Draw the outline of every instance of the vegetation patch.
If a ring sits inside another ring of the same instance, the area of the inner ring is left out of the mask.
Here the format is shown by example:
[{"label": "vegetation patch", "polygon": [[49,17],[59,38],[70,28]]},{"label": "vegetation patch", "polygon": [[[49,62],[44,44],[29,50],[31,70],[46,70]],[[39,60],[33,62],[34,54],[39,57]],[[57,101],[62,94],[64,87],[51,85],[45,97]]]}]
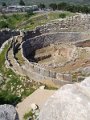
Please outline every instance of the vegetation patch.
[{"label": "vegetation patch", "polygon": [[39,113],[40,111],[38,107],[37,109],[33,110],[32,108],[29,112],[25,113],[25,114],[23,118],[25,120],[39,120],[38,116],[39,118]]},{"label": "vegetation patch", "polygon": [[63,18],[65,18],[65,17],[74,15],[73,13],[69,12],[63,12],[57,11],[49,12],[41,14],[42,13],[36,13],[38,14],[31,12],[33,11],[27,11],[26,13],[22,13],[10,14],[6,15],[8,14],[2,14],[0,17],[0,26],[1,30],[2,28],[6,28],[17,29],[15,28],[27,30],[29,29],[30,30],[34,29],[38,26],[46,24],[48,22],[52,22],[52,20]]},{"label": "vegetation patch", "polygon": [[21,50],[17,50],[19,51],[17,52],[15,57],[16,57],[17,60],[20,65],[24,64],[25,61],[24,60],[21,53]]},{"label": "vegetation patch", "polygon": [[25,113],[24,118],[24,120],[26,120],[31,117],[32,119],[33,120],[35,120],[33,118],[33,114],[34,115],[32,110],[27,113]]},{"label": "vegetation patch", "polygon": [[27,96],[34,92],[40,85],[38,82],[38,84],[35,82],[29,79],[28,77],[24,76],[20,76],[13,72],[11,69],[7,68],[6,69],[5,62],[5,57],[7,50],[9,46],[10,45],[6,45],[1,54],[0,55],[0,74],[2,74],[4,81],[0,86],[0,104],[10,104],[15,105]]},{"label": "vegetation patch", "polygon": [[64,13],[60,13],[59,16],[61,18],[65,18],[66,16],[66,14]]},{"label": "vegetation patch", "polygon": [[28,19],[33,15],[35,14],[28,11],[27,13],[22,13],[18,14],[20,13],[10,14],[2,14],[0,17],[0,26],[1,30],[3,28],[9,28],[13,29],[17,28],[20,23],[22,23]]},{"label": "vegetation patch", "polygon": [[73,16],[74,14],[75,13],[67,12],[68,11],[63,12],[57,11],[53,11],[53,12],[41,14],[37,14],[29,19],[23,24],[21,25],[20,29],[31,30],[35,29],[37,26],[40,26],[50,22],[54,22],[52,21],[54,20],[67,17],[68,16]]}]

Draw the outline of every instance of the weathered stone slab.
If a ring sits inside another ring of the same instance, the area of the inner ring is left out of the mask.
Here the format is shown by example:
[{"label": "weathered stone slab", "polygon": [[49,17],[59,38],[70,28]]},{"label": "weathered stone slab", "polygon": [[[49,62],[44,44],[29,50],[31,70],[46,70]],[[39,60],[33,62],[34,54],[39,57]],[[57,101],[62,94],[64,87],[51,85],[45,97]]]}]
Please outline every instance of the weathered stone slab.
[{"label": "weathered stone slab", "polygon": [[89,77],[87,78],[86,78],[83,82],[71,85],[69,84],[64,86],[60,89],[53,95],[51,96],[45,104],[41,111],[40,110],[39,120],[90,120],[90,77]]}]

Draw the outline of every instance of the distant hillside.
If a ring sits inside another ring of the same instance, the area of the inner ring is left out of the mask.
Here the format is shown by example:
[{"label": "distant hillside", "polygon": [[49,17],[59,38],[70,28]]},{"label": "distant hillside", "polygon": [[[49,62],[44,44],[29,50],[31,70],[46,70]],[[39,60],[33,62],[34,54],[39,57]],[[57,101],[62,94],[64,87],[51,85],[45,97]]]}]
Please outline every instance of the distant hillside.
[{"label": "distant hillside", "polygon": [[[82,4],[90,4],[90,0],[25,0],[23,1],[27,4],[25,5],[29,5],[36,4],[43,3],[47,5],[51,3],[56,3],[65,2],[69,3]],[[20,0],[0,0],[0,4],[1,6],[2,2],[5,2],[10,5],[10,4],[14,5],[19,3]]]}]

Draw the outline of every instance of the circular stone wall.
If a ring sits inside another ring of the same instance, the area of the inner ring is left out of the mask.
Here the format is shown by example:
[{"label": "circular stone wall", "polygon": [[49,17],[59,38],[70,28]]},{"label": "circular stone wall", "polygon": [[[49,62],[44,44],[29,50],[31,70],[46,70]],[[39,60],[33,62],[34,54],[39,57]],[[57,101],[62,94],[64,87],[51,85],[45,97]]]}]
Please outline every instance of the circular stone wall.
[{"label": "circular stone wall", "polygon": [[[61,81],[68,83],[69,82],[70,84],[73,80],[74,73],[75,74],[76,74],[76,70],[83,67],[87,67],[90,63],[89,59],[90,53],[89,45],[88,47],[87,45],[84,47],[80,46],[82,43],[90,38],[90,34],[89,33],[69,32],[71,33],[66,32],[62,32],[60,33],[48,34],[37,36],[24,42],[22,45],[23,50],[23,54],[28,60],[29,71],[33,73],[33,77],[32,78],[43,80],[47,80],[49,79],[55,82],[56,81],[58,80],[57,84]],[[80,74],[81,76],[83,75],[81,74]],[[78,76],[80,76],[79,75],[75,75]],[[31,75],[32,77],[32,74]]]}]

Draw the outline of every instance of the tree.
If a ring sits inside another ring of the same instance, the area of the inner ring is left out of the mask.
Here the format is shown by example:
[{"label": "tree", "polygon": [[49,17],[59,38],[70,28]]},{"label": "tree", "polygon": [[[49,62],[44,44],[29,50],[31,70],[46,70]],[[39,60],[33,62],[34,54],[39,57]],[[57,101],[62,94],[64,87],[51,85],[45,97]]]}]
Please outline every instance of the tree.
[{"label": "tree", "polygon": [[67,3],[63,2],[59,3],[57,6],[58,10],[66,10],[69,5]]},{"label": "tree", "polygon": [[82,12],[87,14],[88,13],[90,12],[90,8],[88,6],[84,5],[82,9]]},{"label": "tree", "polygon": [[52,2],[49,6],[51,9],[56,10],[57,8],[57,4],[53,3]]},{"label": "tree", "polygon": [[67,7],[67,11],[73,12],[77,12],[77,9],[75,5],[68,5]]},{"label": "tree", "polygon": [[40,3],[38,7],[42,10],[45,9],[46,5],[45,7],[45,4],[42,4]]},{"label": "tree", "polygon": [[2,6],[5,7],[7,6],[5,2],[2,2]]},{"label": "tree", "polygon": [[19,5],[24,6],[25,4],[23,0],[20,0]]}]

